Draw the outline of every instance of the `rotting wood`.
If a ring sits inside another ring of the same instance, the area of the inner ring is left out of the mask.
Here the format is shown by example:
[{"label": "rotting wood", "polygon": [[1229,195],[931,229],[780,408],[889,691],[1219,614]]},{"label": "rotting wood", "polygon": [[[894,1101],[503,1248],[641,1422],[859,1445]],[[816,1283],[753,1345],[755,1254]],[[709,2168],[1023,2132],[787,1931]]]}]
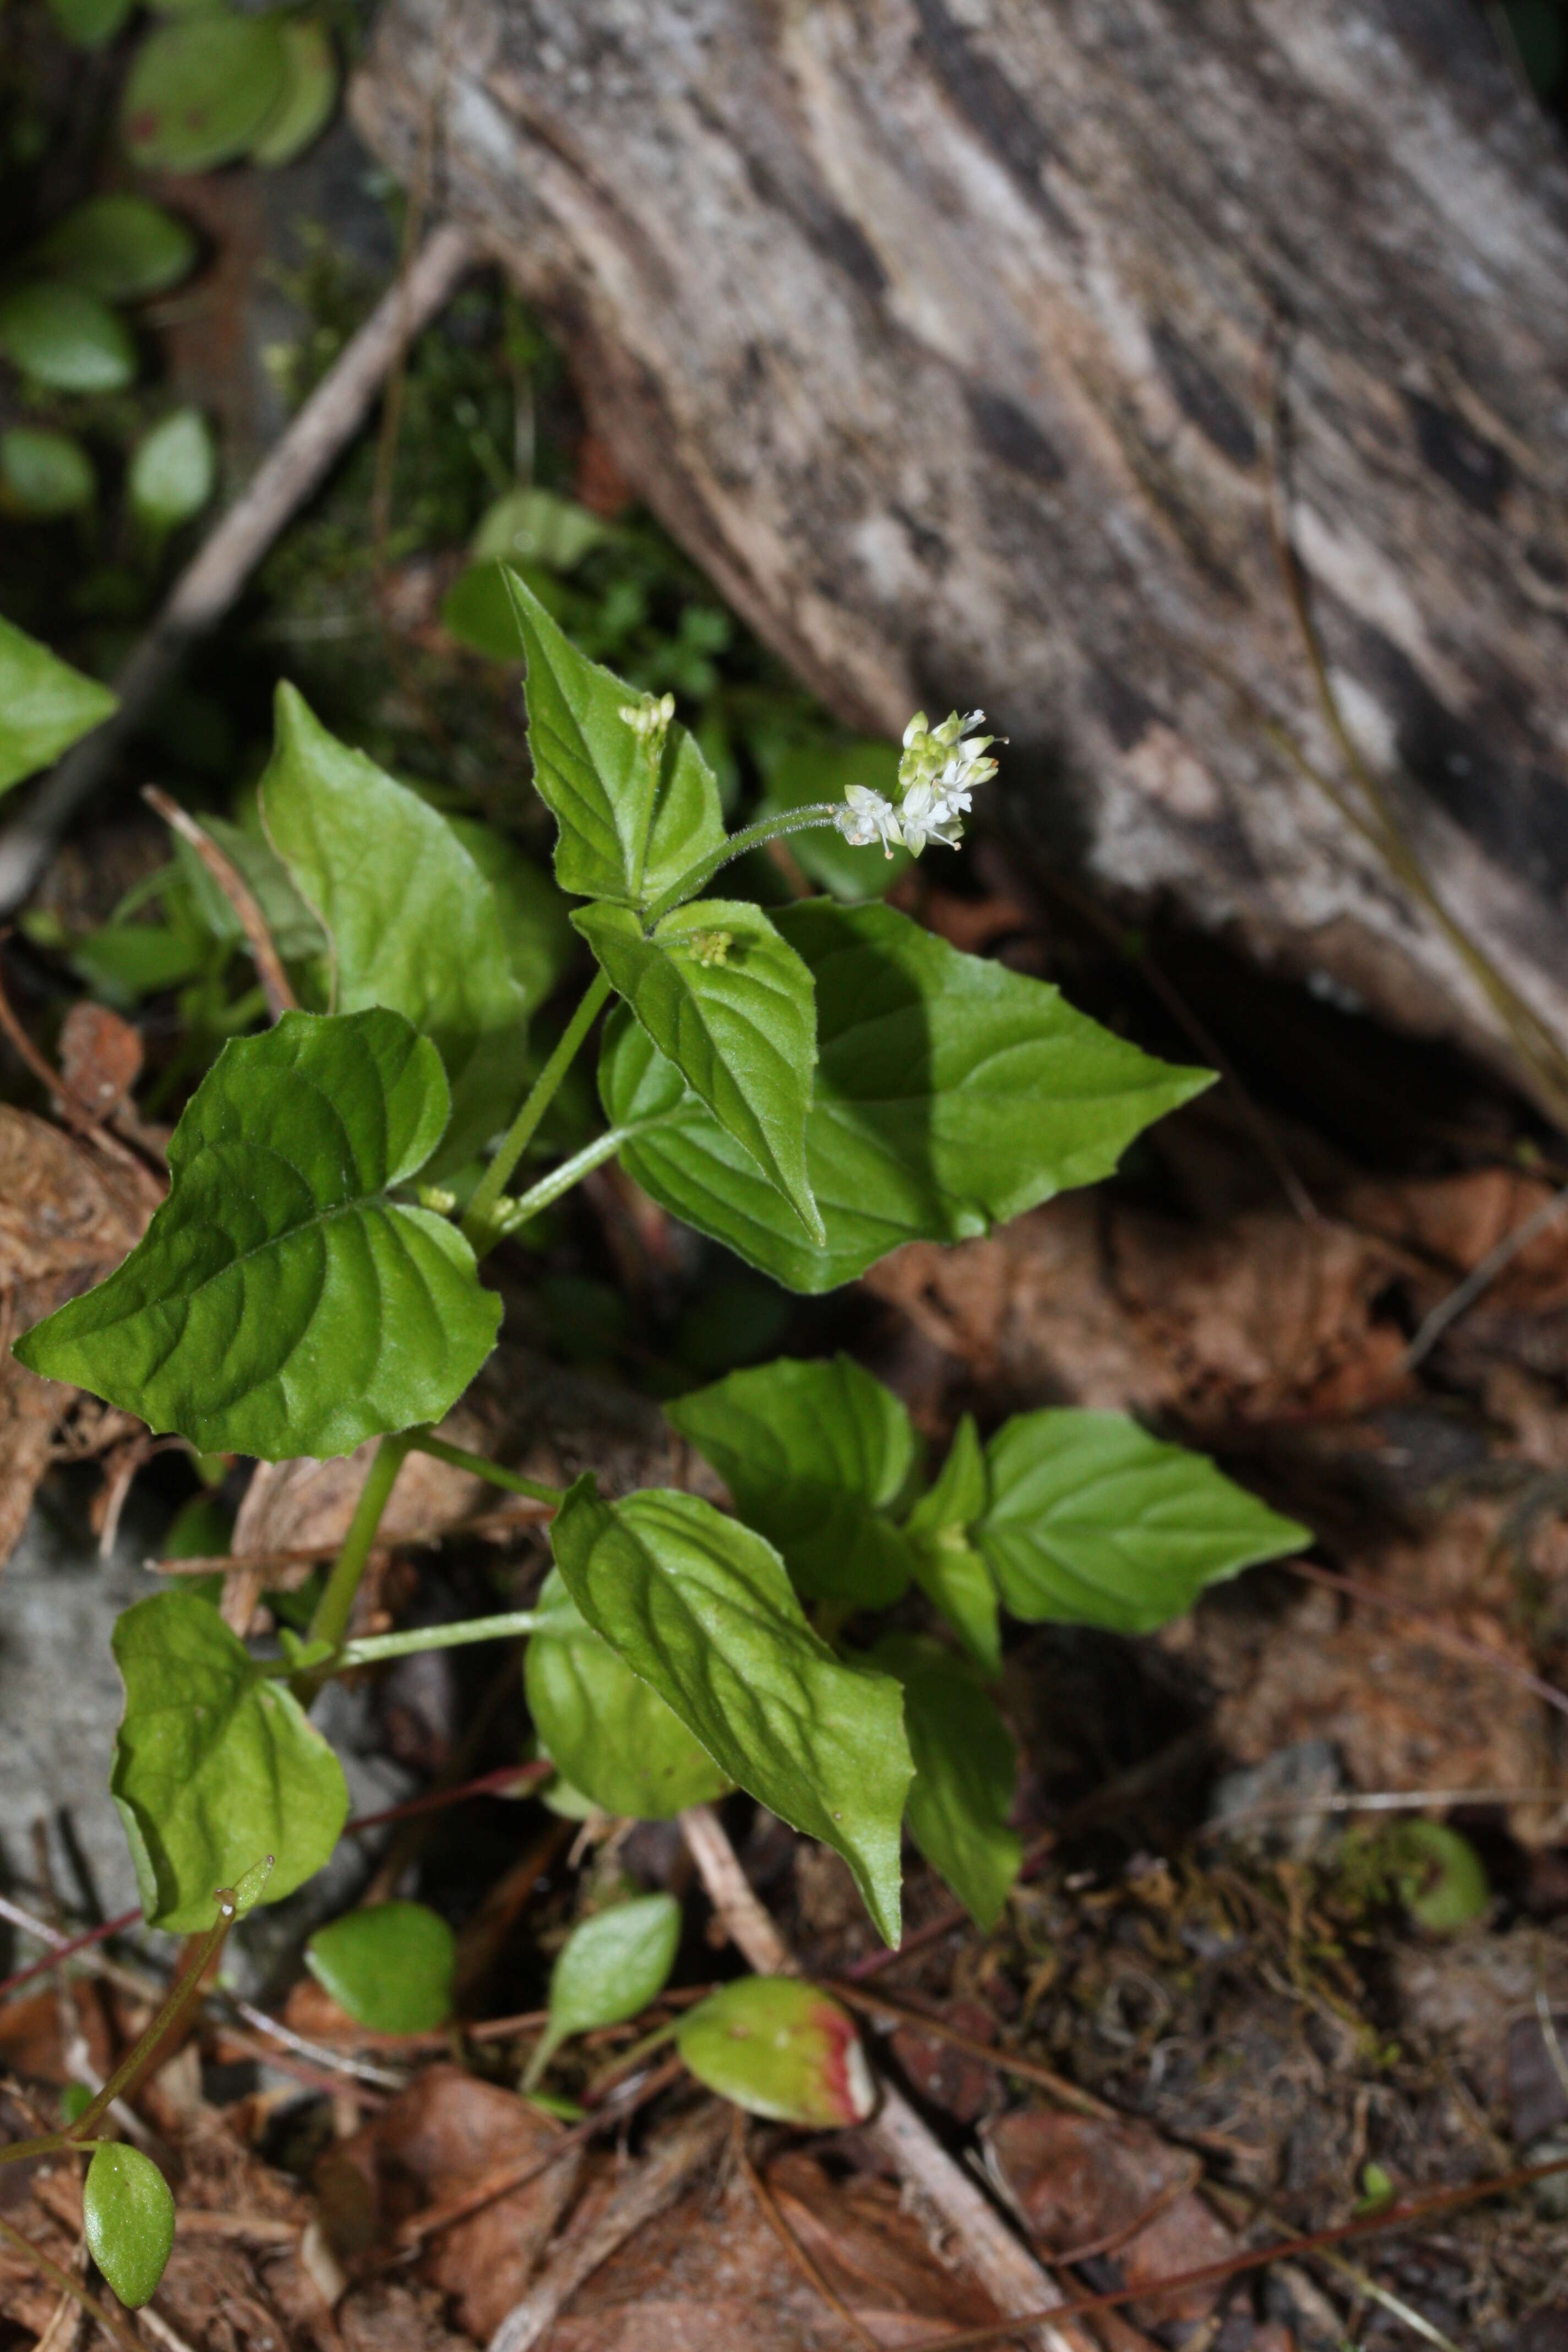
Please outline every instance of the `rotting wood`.
[{"label": "rotting wood", "polygon": [[566,341],[595,431],[665,522],[769,641],[852,723],[893,731],[915,705],[983,704],[1012,743],[996,796],[1038,851],[1145,900],[1171,897],[1189,917],[1407,1025],[1507,1048],[1473,973],[1279,745],[1280,729],[1347,786],[1270,538],[1272,384],[1285,392],[1289,524],[1341,705],[1447,907],[1560,1034],[1568,1035],[1564,486],[1568,467],[1568,175],[1558,135],[1523,100],[1481,14],[1458,0],[658,0],[629,17],[615,0],[388,0],[353,104],[371,144],[408,177],[438,116],[435,197],[482,236]]}]

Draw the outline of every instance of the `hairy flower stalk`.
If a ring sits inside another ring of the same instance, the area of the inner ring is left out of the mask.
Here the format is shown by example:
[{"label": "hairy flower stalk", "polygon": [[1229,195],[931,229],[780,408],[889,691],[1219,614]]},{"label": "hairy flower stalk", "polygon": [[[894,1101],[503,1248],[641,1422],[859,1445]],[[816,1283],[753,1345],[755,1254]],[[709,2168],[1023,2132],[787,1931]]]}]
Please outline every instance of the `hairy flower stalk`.
[{"label": "hairy flower stalk", "polygon": [[997,761],[987,754],[995,737],[968,732],[984,720],[983,711],[955,712],[931,729],[923,711],[915,714],[905,730],[895,801],[867,786],[850,786],[834,822],[850,845],[864,846],[879,841],[889,857],[898,843],[918,856],[930,840],[955,847],[962,836],[961,817],[971,810],[973,790],[996,773]]}]

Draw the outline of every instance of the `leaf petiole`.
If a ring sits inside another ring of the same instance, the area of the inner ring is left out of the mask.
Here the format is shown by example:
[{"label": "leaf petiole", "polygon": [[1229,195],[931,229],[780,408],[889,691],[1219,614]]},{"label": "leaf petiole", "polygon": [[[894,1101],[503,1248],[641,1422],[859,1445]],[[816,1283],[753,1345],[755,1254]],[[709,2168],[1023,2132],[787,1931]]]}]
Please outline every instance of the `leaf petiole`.
[{"label": "leaf petiole", "polygon": [[[307,1629],[307,1643],[328,1642],[335,1652],[342,1645],[379,1524],[413,1438],[407,1433],[382,1436],[332,1570]],[[324,1677],[320,1668],[296,1675],[291,1687],[301,1705],[309,1706]]]},{"label": "leaf petiole", "polygon": [[460,1229],[478,1255],[483,1255],[500,1237],[493,1220],[511,1173],[522,1157],[601,1008],[611,994],[611,983],[602,971],[596,974],[544,1066],[473,1195]]},{"label": "leaf petiole", "polygon": [[399,1657],[487,1641],[512,1638],[531,1633],[539,1621],[536,1611],[518,1611],[488,1617],[359,1638],[345,1643],[331,1661],[331,1673]]},{"label": "leaf petiole", "polygon": [[557,1508],[564,1499],[564,1490],[508,1470],[483,1456],[446,1442],[426,1429],[408,1432],[405,1442],[410,1450],[422,1452],[509,1491]]}]

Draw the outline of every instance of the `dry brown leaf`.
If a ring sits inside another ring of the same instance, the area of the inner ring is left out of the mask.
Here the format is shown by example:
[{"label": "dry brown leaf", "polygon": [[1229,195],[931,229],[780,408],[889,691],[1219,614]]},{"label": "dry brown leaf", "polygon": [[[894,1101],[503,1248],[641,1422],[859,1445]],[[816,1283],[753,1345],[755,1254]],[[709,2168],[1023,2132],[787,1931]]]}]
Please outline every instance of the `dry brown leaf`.
[{"label": "dry brown leaf", "polygon": [[869,1273],[867,1286],[902,1309],[1000,1402],[1049,1399],[1089,1407],[1178,1413],[1195,1425],[1352,1410],[1368,1397],[1387,1394],[1405,1345],[1402,1332],[1374,1310],[1401,1259],[1391,1246],[1339,1224],[1307,1225],[1287,1213],[1252,1212],[1209,1229],[1154,1217],[1118,1202],[1069,1198],[1037,1212],[983,1239],[952,1247],[911,1244]]},{"label": "dry brown leaf", "polygon": [[153,1181],[101,1160],[89,1147],[29,1113],[0,1103],[0,1567],[8,1558],[25,1525],[37,1483],[47,1466],[55,1429],[76,1396],[73,1389],[39,1379],[18,1363],[10,1351],[10,1339],[111,1270],[138,1241],[158,1196]]},{"label": "dry brown leaf", "polygon": [[108,1118],[124,1106],[142,1067],[143,1051],[140,1032],[108,1008],[84,999],[73,1005],[65,1017],[58,1041],[59,1067],[65,1086],[76,1102],[98,1118]]},{"label": "dry brown leaf", "polygon": [[[721,2190],[694,2190],[647,2225],[594,2274],[539,2342],[539,2352],[844,2352],[845,2325],[787,2254],[740,2174],[731,2171]],[[996,2314],[977,2285],[937,2258],[920,2223],[903,2209],[895,2188],[872,2179],[835,2179],[811,2157],[793,2153],[768,2168],[765,2178],[783,2216],[832,2286],[878,2341],[894,2347],[944,2330],[985,2326]]]},{"label": "dry brown leaf", "polygon": [[1033,2236],[1048,2254],[1058,2258],[1081,2257],[1119,2248],[1194,2186],[1202,2167],[1189,2152],[1173,2147],[1142,2122],[1078,2116],[1043,2107],[1018,2108],[994,2120],[982,2133],[988,2163]]},{"label": "dry brown leaf", "polygon": [[[341,2150],[374,2190],[379,2234],[384,2242],[412,2212],[457,2196],[511,2161],[549,2157],[560,2137],[560,2127],[510,2092],[445,2064],[423,2074]],[[524,2294],[533,2267],[575,2188],[581,2158],[574,2150],[526,2183],[429,2239],[421,2258],[421,2276],[449,2295],[459,2325],[483,2342]]]},{"label": "dry brown leaf", "polygon": [[[1344,1202],[1346,1216],[1355,1224],[1435,1262],[1437,1269],[1455,1279],[1473,1270],[1496,1246],[1549,1202],[1555,1189],[1543,1181],[1510,1168],[1493,1167],[1446,1177],[1395,1182],[1367,1182],[1352,1188]],[[1545,1312],[1568,1304],[1568,1215],[1545,1228],[1500,1273],[1489,1295],[1496,1306]],[[1450,1285],[1437,1281],[1436,1296]]]},{"label": "dry brown leaf", "polygon": [[[1561,1841],[1568,1786],[1547,1708],[1480,1658],[1470,1661],[1438,1646],[1420,1622],[1356,1606],[1346,1617],[1337,1595],[1309,1589],[1279,1613],[1247,1604],[1245,1588],[1231,1600],[1205,1605],[1159,1635],[1162,1645],[1194,1664],[1218,1696],[1212,1724],[1216,1742],[1240,1763],[1253,1765],[1300,1741],[1321,1737],[1336,1744],[1352,1785],[1366,1790],[1494,1790],[1556,1791],[1547,1803],[1512,1803],[1509,1825],[1526,1845]],[[1452,1506],[1424,1540],[1394,1544],[1356,1568],[1367,1584],[1439,1612],[1445,1626],[1517,1666],[1531,1664],[1523,1643],[1508,1631],[1508,1571],[1495,1547],[1498,1506],[1485,1500]]]}]

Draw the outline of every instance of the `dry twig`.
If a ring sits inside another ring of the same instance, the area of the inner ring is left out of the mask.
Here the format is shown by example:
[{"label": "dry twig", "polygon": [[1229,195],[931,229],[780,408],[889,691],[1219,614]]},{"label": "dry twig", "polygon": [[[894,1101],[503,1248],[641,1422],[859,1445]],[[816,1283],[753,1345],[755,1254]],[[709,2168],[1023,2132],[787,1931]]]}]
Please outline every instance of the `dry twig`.
[{"label": "dry twig", "polygon": [[271,1020],[276,1022],[285,1011],[295,1009],[297,1003],[256,895],[234,864],[206,831],[180,804],[156,786],[147,785],[142,797],[170,827],[191,846],[232,908],[244,933],[264,993]]}]

